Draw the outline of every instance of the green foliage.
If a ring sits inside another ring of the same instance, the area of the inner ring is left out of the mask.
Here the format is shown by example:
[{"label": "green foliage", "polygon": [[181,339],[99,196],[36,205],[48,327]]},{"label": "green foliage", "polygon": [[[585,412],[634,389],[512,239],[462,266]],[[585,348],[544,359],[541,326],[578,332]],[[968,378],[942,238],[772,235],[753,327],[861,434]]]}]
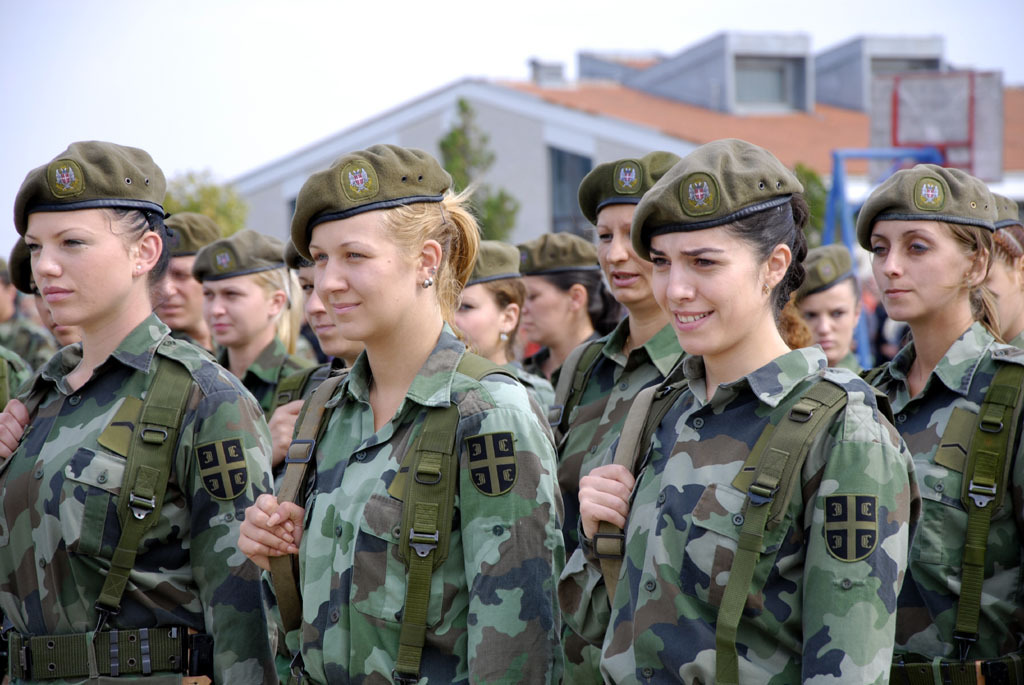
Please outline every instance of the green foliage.
[{"label": "green foliage", "polygon": [[171,214],[179,212],[194,212],[203,214],[217,221],[225,238],[244,228],[249,208],[233,186],[215,183],[210,172],[205,170],[201,172],[190,171],[169,180],[164,206],[166,211]]},{"label": "green foliage", "polygon": [[503,188],[492,188],[479,180],[494,163],[496,155],[488,148],[489,136],[476,125],[476,114],[471,105],[463,98],[457,101],[457,119],[453,126],[439,141],[443,166],[452,177],[455,190],[460,191],[472,187],[471,207],[480,225],[483,239],[502,240],[507,239],[515,225],[515,220],[520,203]]},{"label": "green foliage", "polygon": [[799,162],[795,169],[795,174],[804,188],[804,197],[808,204],[810,211],[810,219],[805,231],[809,247],[821,246],[823,238],[825,213],[828,191],[819,174],[809,167]]}]

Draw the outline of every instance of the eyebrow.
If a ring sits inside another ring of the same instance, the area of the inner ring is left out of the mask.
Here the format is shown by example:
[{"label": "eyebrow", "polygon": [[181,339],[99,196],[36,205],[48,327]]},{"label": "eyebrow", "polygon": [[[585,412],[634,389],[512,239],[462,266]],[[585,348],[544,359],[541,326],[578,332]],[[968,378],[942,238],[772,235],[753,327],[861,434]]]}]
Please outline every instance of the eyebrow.
[{"label": "eyebrow", "polygon": [[[65,228],[61,229],[52,236],[54,238],[58,238],[67,232],[80,229],[83,230],[89,230],[84,227],[80,226],[70,226]],[[27,232],[26,233],[23,239],[31,239],[39,242],[39,238]]]},{"label": "eyebrow", "polygon": [[[362,243],[357,240],[349,240],[333,246],[336,249],[343,249],[351,247],[356,247],[362,249],[366,249],[371,248],[369,244]],[[318,245],[314,242],[311,242],[309,246],[310,251],[314,248],[322,252],[327,252],[327,249]]]}]

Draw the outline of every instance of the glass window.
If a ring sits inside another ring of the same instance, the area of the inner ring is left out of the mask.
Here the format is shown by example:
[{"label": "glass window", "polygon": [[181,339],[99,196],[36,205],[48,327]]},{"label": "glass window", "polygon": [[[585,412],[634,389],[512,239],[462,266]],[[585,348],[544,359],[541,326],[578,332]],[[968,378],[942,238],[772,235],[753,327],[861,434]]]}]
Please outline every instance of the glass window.
[{"label": "glass window", "polygon": [[578,202],[578,191],[580,183],[593,166],[590,158],[554,148],[549,148],[549,153],[552,189],[552,232],[571,232],[591,240],[593,239],[593,227],[581,213]]},{"label": "glass window", "polygon": [[738,104],[788,103],[785,74],[783,64],[760,64],[756,63],[741,66],[738,62],[736,70],[736,100]]}]

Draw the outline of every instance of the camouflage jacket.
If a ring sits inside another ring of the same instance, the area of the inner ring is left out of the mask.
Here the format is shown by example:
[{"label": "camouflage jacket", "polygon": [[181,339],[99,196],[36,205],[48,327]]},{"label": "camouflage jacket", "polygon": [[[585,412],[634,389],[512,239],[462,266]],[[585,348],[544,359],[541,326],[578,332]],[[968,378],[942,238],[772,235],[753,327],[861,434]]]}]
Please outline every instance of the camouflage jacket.
[{"label": "camouflage jacket", "polygon": [[0,346],[0,360],[8,366],[7,372],[8,392],[8,398],[14,398],[19,388],[32,377],[32,370],[26,361],[12,351]]},{"label": "camouflage jacket", "polygon": [[57,350],[56,344],[52,336],[46,329],[30,320],[16,316],[0,324],[0,346],[7,348],[21,357],[34,371],[42,366],[54,355]]},{"label": "camouflage jacket", "polygon": [[[300,357],[288,354],[283,343],[276,336],[269,345],[263,349],[254,362],[249,366],[241,380],[246,389],[250,391],[257,400],[264,414],[268,420],[275,405],[277,383],[283,378],[312,365],[312,363]],[[216,358],[223,367],[228,368],[228,350],[222,349]]]},{"label": "camouflage jacket", "polygon": [[[458,404],[461,416],[457,436],[461,464],[448,557],[432,575],[426,641],[421,664],[422,683],[554,683],[560,677],[559,620],[554,588],[564,560],[553,448],[521,385],[509,377],[492,375],[479,382],[455,372],[465,349],[447,326],[393,418],[377,432],[368,400],[370,378],[366,355],[361,355],[327,406],[335,406],[317,452],[315,480],[306,503],[306,521],[299,556],[303,619],[300,636],[288,635],[289,646],[300,644],[304,665],[314,683],[389,683],[395,665],[406,587],[406,568],[397,551],[403,503],[388,491],[430,408]],[[469,447],[482,445],[489,456],[503,436],[514,440],[515,480],[487,479],[480,486],[469,458]]]},{"label": "camouflage jacket", "polygon": [[[15,454],[0,464],[0,610],[23,635],[85,633],[97,624],[95,605],[121,532],[117,509],[131,436],[121,426],[137,420],[142,398],[154,376],[156,355],[178,360],[190,370],[194,381],[181,428],[160,520],[144,537],[119,612],[107,624],[118,629],[178,625],[213,635],[214,664],[218,682],[273,682],[273,664],[257,568],[235,547],[245,508],[270,487],[270,434],[254,401],[234,377],[204,357],[196,347],[169,339],[167,327],[152,314],[129,334],[86,384],[72,392],[65,378],[81,359],[81,344],[66,347],[43,368],[33,387],[45,394]],[[229,448],[239,448],[245,459],[247,484],[213,480]]]},{"label": "camouflage jacket", "polygon": [[542,411],[547,412],[554,400],[555,395],[553,386],[544,376],[527,372],[519,362],[514,361],[504,365],[504,368],[513,373],[526,389],[528,394],[535,400]]},{"label": "camouflage jacket", "polygon": [[1012,346],[1019,348],[1024,348],[1024,332],[1022,332],[1011,340],[1006,343]]},{"label": "camouflage jacket", "polygon": [[[896,419],[896,424],[913,456],[924,509],[911,552],[909,572],[899,599],[896,639],[896,653],[916,653],[927,657],[958,656],[953,638],[968,513],[961,502],[962,473],[935,462],[939,441],[957,407],[976,415],[997,367],[992,354],[1009,363],[1024,364],[1024,351],[997,343],[981,324],[975,323],[952,345],[927,380],[920,395],[910,398],[906,382],[907,374],[916,355],[912,342],[902,349],[877,378],[874,384],[889,396]],[[969,653],[971,659],[991,658],[1020,651],[1024,640],[1024,602],[1022,598],[1024,571],[1024,459],[1021,436],[1024,426],[1019,426],[1006,499],[993,515],[988,536],[978,640]],[[968,435],[973,434],[973,420]]]},{"label": "camouflage jacket", "polygon": [[860,374],[863,370],[855,353],[851,351],[835,365],[840,368],[844,368],[849,370],[856,374]]},{"label": "camouflage jacket", "polygon": [[[746,495],[731,484],[767,424],[781,420],[788,399],[803,391],[812,379],[830,378],[847,390],[848,403],[813,443],[783,521],[767,531],[754,578],[761,589],[750,594],[737,633],[740,682],[783,684],[803,682],[888,683],[898,593],[905,569],[913,519],[919,506],[912,461],[894,428],[881,416],[868,385],[846,370],[827,369],[824,354],[814,347],[789,352],[739,380],[719,387],[710,401],[706,400],[703,359],[689,356],[682,363],[691,387],[680,395],[654,433],[648,460],[637,477],[626,532],[626,551],[612,608],[590,543],[586,539],[567,564],[558,589],[564,620],[585,639],[602,646],[601,673],[606,682],[714,682],[717,616],[743,522],[740,514]],[[844,548],[825,538],[826,512],[837,506],[849,513],[852,498],[863,499],[871,511],[857,526],[873,531],[874,546]]]}]

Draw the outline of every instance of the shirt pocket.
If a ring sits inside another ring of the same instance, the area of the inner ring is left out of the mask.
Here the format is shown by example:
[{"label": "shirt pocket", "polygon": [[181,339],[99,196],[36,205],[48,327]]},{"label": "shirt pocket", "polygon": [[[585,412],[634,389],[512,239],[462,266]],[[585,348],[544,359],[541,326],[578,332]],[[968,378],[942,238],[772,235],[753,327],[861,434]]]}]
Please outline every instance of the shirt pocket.
[{"label": "shirt pocket", "polygon": [[65,480],[63,496],[60,506],[60,520],[62,533],[68,552],[111,559],[121,532],[117,511],[118,501],[126,470],[126,458],[104,452],[79,448],[64,469]]},{"label": "shirt pocket", "polygon": [[960,567],[967,524],[967,513],[960,500],[963,476],[955,470],[933,463],[924,464],[917,462],[915,466],[922,503],[921,515],[917,527],[910,555],[911,560],[923,563]]},{"label": "shirt pocket", "polygon": [[[399,553],[403,503],[386,495],[373,494],[365,505],[356,538],[350,598],[350,604],[357,612],[391,623],[400,623],[405,602],[407,582],[407,568]],[[441,599],[444,588],[443,577],[440,567],[432,573],[427,625],[434,626],[441,620]]]},{"label": "shirt pocket", "polygon": [[[703,491],[691,515],[691,524],[684,552],[681,577],[683,591],[715,607],[719,607],[732,569],[744,520],[742,511],[746,498],[745,494],[728,485],[713,483]],[[751,584],[752,588],[763,588],[774,564],[776,555],[792,520],[788,514],[777,527],[765,531],[758,561]],[[759,591],[755,597],[748,597],[748,609],[763,610],[763,606],[752,605],[751,601],[762,602]]]}]

